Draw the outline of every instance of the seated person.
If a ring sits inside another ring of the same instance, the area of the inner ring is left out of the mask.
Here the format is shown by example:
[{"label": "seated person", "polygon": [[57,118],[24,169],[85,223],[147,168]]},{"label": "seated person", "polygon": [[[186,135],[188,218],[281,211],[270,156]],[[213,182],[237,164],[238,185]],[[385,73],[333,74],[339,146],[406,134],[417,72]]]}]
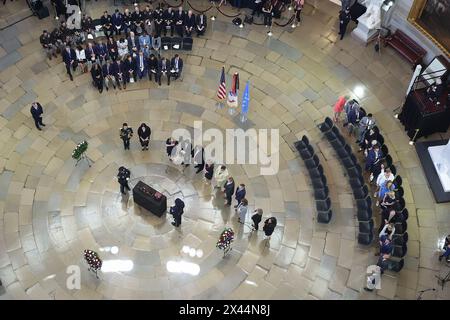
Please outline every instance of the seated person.
[{"label": "seated person", "polygon": [[185,18],[184,24],[185,32],[187,37],[191,37],[192,35],[192,33],[195,27],[196,22],[195,18],[195,14],[194,16],[191,9],[190,11],[189,9],[188,14]]},{"label": "seated person", "polygon": [[449,260],[450,252],[450,235],[447,235],[446,239],[445,237],[445,242],[443,247],[444,253],[439,256],[439,261],[440,261],[445,257],[447,261]]},{"label": "seated person", "polygon": [[135,36],[134,32],[130,32],[130,35],[127,40],[128,48],[128,53],[133,55],[133,57],[134,59],[137,55],[140,49],[139,38],[136,36]]},{"label": "seated person", "polygon": [[[118,45],[119,41],[116,42],[112,37],[110,37],[107,42],[107,47],[109,58],[113,60],[113,61],[118,59],[119,55]],[[128,50],[128,48],[126,45],[126,49]]]},{"label": "seated person", "polygon": [[89,42],[85,50],[86,57],[88,65],[88,68],[92,68],[92,66],[95,62],[96,64],[97,59],[94,48],[93,43]]},{"label": "seated person", "polygon": [[95,27],[94,27],[92,18],[91,17],[86,15],[84,13],[81,21],[81,30],[87,34],[93,34],[94,32]]},{"label": "seated person", "polygon": [[51,61],[52,57],[52,56],[57,57],[56,52],[55,40],[53,38],[50,33],[48,33],[45,29],[40,37],[40,42],[42,46],[46,52],[47,56]]},{"label": "seated person", "polygon": [[162,57],[158,64],[158,82],[160,86],[161,84],[161,79],[162,75],[166,76],[168,81],[167,84],[170,85],[170,64],[169,66],[170,62],[164,57]]},{"label": "seated person", "polygon": [[142,12],[140,11],[139,6],[135,6],[135,10],[132,15],[134,26],[133,32],[134,31],[138,33],[140,32],[137,30],[143,30],[144,17]]},{"label": "seated person", "polygon": [[380,141],[380,136],[378,127],[375,126],[369,130],[366,131],[362,140],[359,145],[360,149],[359,147],[358,153],[359,152],[369,149],[372,145],[374,140],[376,142]]},{"label": "seated person", "polygon": [[205,14],[203,13],[196,15],[196,27],[197,37],[204,34],[206,30],[207,24],[207,18]]},{"label": "seated person", "polygon": [[141,51],[143,51],[145,59],[146,58],[148,57],[150,53],[151,43],[151,37],[146,33],[148,32],[144,31],[143,32],[139,37],[139,46]]},{"label": "seated person", "polygon": [[102,66],[102,71],[104,83],[104,85],[107,91],[109,90],[109,84],[110,82],[115,90],[116,88],[116,83],[115,76],[112,72],[112,65],[109,60]]},{"label": "seated person", "polygon": [[105,11],[101,19],[102,29],[106,37],[110,37],[113,33],[112,17],[109,15],[107,11]]},{"label": "seated person", "polygon": [[91,71],[91,75],[93,80],[94,86],[99,90],[99,94],[103,92],[103,79],[102,68],[98,65],[100,64],[95,63],[92,68]]},{"label": "seated person", "polygon": [[128,47],[128,43],[127,39],[121,38],[117,41],[118,55],[121,59],[130,53]]},{"label": "seated person", "polygon": [[[109,49],[107,45],[100,40],[97,44],[94,45],[94,52],[96,56],[97,62],[97,63],[101,63],[100,64],[109,59]],[[115,42],[113,41],[116,57],[117,55],[117,46]]]},{"label": "seated person", "polygon": [[136,68],[137,74],[140,80],[145,76],[147,75],[148,69],[148,65],[147,60],[144,55],[143,51],[139,51],[139,53],[136,59]]},{"label": "seated person", "polygon": [[378,199],[376,203],[376,206],[378,206],[380,201],[382,201],[383,200],[386,193],[392,191],[394,191],[396,187],[395,186],[392,181],[387,180],[384,184],[382,184],[378,193]]},{"label": "seated person", "polygon": [[178,12],[177,10],[174,14],[174,18],[175,30],[179,37],[183,37],[183,32],[185,20],[185,13],[183,10],[182,6],[180,6]]},{"label": "seated person", "polygon": [[158,61],[154,54],[151,54],[148,59],[147,66],[148,74],[150,82],[152,79],[153,74],[156,82],[158,81]]},{"label": "seated person", "polygon": [[397,201],[396,202],[395,192],[393,191],[389,191],[387,192],[386,192],[380,204],[380,208],[383,210],[389,210],[393,209]]},{"label": "seated person", "polygon": [[167,34],[167,30],[170,30],[170,36],[173,36],[174,30],[174,18],[175,20],[174,12],[171,10],[173,9],[169,7],[165,12],[164,10],[163,19],[164,19],[163,28],[164,36],[168,35]]},{"label": "seated person", "polygon": [[371,150],[369,150],[366,160],[365,169],[368,171],[370,171],[374,165],[376,165],[384,156],[381,150],[379,145],[375,145]]},{"label": "seated person", "polygon": [[175,78],[175,80],[179,78],[182,72],[183,66],[183,60],[178,56],[180,55],[176,54],[175,55],[171,60],[171,68],[170,73],[171,71],[171,76]]},{"label": "seated person", "polygon": [[125,67],[123,63],[122,63],[120,59],[116,60],[114,60],[110,68],[110,73],[114,76],[116,83],[120,90],[123,88],[126,89],[126,79],[124,75],[125,73]]},{"label": "seated person", "polygon": [[152,48],[155,52],[155,53],[159,55],[161,46],[161,37],[159,35],[155,34],[154,35],[152,38]]},{"label": "seated person", "polygon": [[379,191],[381,186],[385,184],[386,181],[393,181],[395,177],[394,175],[389,168],[385,168],[387,169],[382,169],[381,173],[378,176],[376,180],[376,186],[377,188],[374,194],[374,197],[377,197]]},{"label": "seated person", "polygon": [[123,64],[124,64],[126,72],[124,73],[125,79],[127,83],[134,82],[136,82],[136,73],[137,73],[136,61],[134,57],[131,56],[133,55],[128,55],[126,59]]},{"label": "seated person", "polygon": [[395,227],[394,223],[386,223],[381,232],[379,233],[379,237],[380,239],[384,236],[388,237],[390,241],[391,240],[392,242],[392,238],[395,233]]},{"label": "seated person", "polygon": [[112,22],[114,29],[116,35],[120,35],[122,30],[122,27],[124,22],[122,14],[119,11],[119,9],[116,9],[115,12],[112,17]]}]

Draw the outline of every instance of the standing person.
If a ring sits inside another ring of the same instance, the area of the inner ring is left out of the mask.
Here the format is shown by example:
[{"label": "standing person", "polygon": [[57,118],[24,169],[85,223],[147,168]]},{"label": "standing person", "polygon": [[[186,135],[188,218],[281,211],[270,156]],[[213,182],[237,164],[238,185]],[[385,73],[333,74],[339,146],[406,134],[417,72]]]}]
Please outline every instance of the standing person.
[{"label": "standing person", "polygon": [[193,156],[195,166],[193,167],[197,169],[196,173],[198,173],[204,170],[205,165],[204,160],[204,148],[201,146],[200,145],[196,145],[192,152],[192,158]]},{"label": "standing person", "polygon": [[357,103],[353,103],[349,110],[347,118],[347,123],[343,125],[348,127],[348,132],[350,137],[355,131],[355,129],[358,125],[361,119],[365,116],[364,112]]},{"label": "standing person", "polygon": [[43,34],[40,37],[40,42],[42,46],[46,52],[48,59],[51,60],[53,55],[55,58],[57,57],[56,52],[55,40],[53,38],[50,33],[47,32],[47,30],[43,30]]},{"label": "standing person", "polygon": [[234,180],[232,177],[228,177],[228,178],[224,185],[224,191],[226,200],[225,202],[225,206],[231,206],[232,196],[235,191],[235,185]]},{"label": "standing person", "polygon": [[196,16],[196,29],[197,37],[204,34],[206,30],[207,26],[207,18],[205,14],[203,13],[201,13]]},{"label": "standing person", "polygon": [[303,8],[304,4],[304,0],[294,0],[294,6],[295,14],[297,22],[298,23],[300,23],[301,19],[301,12]]},{"label": "standing person", "polygon": [[43,108],[39,102],[33,102],[31,106],[30,111],[35,123],[36,128],[41,131],[42,130],[39,125],[44,126],[45,126],[42,121]]},{"label": "standing person", "polygon": [[260,223],[262,219],[263,211],[261,208],[259,208],[255,210],[254,213],[251,218],[253,222],[253,231],[258,231],[259,227],[259,223]]},{"label": "standing person", "polygon": [[345,10],[341,10],[339,16],[339,20],[340,26],[339,30],[340,40],[342,40],[345,34],[347,26],[351,19],[350,11],[349,7],[346,7]]},{"label": "standing person", "polygon": [[277,224],[277,221],[275,217],[272,217],[265,220],[263,228],[264,234],[265,232],[266,239],[270,239],[273,232],[274,231]]},{"label": "standing person", "polygon": [[211,181],[213,177],[214,171],[214,163],[208,160],[205,165],[205,173],[204,175],[206,182]]},{"label": "standing person", "polygon": [[168,156],[170,161],[172,161],[172,159],[171,159],[174,147],[178,144],[178,140],[177,142],[173,137],[171,137],[166,140],[166,152]]},{"label": "standing person", "polygon": [[245,223],[246,217],[248,210],[248,203],[247,199],[243,198],[239,205],[238,204],[237,211],[239,215],[238,218],[238,222],[242,223],[243,224]]},{"label": "standing person", "polygon": [[234,206],[234,208],[237,208],[240,204],[243,198],[244,199],[246,195],[246,193],[245,184],[240,184],[236,190],[235,194],[235,198],[237,202],[237,205]]},{"label": "standing person", "polygon": [[270,27],[272,24],[272,15],[273,7],[271,1],[272,0],[265,0],[264,7],[263,5],[262,11],[264,15],[264,23],[265,27]]},{"label": "standing person", "polygon": [[117,177],[120,185],[120,192],[123,194],[125,194],[125,190],[126,188],[129,192],[131,190],[128,184],[131,174],[130,170],[126,169],[125,167],[121,166],[119,169]]},{"label": "standing person", "polygon": [[138,130],[139,141],[140,141],[142,147],[142,151],[147,150],[148,150],[148,147],[151,134],[151,130],[149,126],[148,126],[144,123],[142,123]]},{"label": "standing person", "polygon": [[103,74],[102,70],[98,64],[96,62],[91,69],[91,75],[95,86],[98,90],[100,94],[101,93],[103,92]]},{"label": "standing person", "polygon": [[368,114],[359,121],[359,129],[358,138],[356,142],[356,143],[360,143],[363,139],[366,132],[366,131],[371,129],[375,126],[376,122],[371,113]]},{"label": "standing person", "polygon": [[218,168],[217,169],[214,175],[215,183],[215,188],[220,188],[227,180],[227,178],[229,175],[228,171],[225,165],[223,165]]},{"label": "standing person", "polygon": [[133,135],[133,131],[131,127],[128,127],[127,123],[123,123],[123,127],[120,130],[120,137],[123,141],[125,150],[130,149],[130,140]]},{"label": "standing person", "polygon": [[71,71],[75,71],[77,66],[77,57],[75,51],[76,50],[71,49],[71,47],[67,45],[65,50],[62,55],[63,56],[63,60],[65,64],[67,73],[69,76],[71,81],[73,81],[73,77]]},{"label": "standing person", "polygon": [[334,114],[334,122],[338,123],[340,118],[340,116],[344,108],[345,103],[348,98],[348,96],[341,96],[335,104],[333,108]]},{"label": "standing person", "polygon": [[177,198],[175,201],[175,205],[170,208],[170,214],[172,214],[174,219],[174,220],[171,224],[175,226],[176,227],[180,226],[181,224],[182,219],[181,218],[184,211],[185,204],[184,203],[181,199]]}]

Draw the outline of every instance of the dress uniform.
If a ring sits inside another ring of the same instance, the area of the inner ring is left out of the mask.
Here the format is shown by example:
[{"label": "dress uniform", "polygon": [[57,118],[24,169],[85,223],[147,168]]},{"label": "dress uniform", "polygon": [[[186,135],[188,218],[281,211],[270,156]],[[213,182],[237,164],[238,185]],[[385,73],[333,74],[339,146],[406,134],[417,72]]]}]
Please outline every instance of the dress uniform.
[{"label": "dress uniform", "polygon": [[339,16],[340,28],[339,35],[340,33],[340,40],[342,40],[345,34],[347,26],[351,18],[350,11],[348,7],[346,9],[341,11]]},{"label": "dress uniform", "polygon": [[131,173],[130,170],[126,169],[125,167],[121,166],[119,169],[117,177],[120,185],[120,190],[122,194],[125,194],[125,189],[130,190],[131,190],[128,184],[128,182],[130,178]]}]

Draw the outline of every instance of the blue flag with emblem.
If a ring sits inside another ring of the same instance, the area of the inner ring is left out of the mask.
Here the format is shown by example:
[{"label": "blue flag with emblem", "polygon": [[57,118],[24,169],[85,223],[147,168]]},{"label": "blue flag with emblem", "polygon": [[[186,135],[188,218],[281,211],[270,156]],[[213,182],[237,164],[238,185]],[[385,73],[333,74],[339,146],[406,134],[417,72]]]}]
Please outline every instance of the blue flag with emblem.
[{"label": "blue flag with emblem", "polygon": [[249,104],[249,81],[247,81],[243,96],[242,101],[242,113],[244,114],[248,114]]}]

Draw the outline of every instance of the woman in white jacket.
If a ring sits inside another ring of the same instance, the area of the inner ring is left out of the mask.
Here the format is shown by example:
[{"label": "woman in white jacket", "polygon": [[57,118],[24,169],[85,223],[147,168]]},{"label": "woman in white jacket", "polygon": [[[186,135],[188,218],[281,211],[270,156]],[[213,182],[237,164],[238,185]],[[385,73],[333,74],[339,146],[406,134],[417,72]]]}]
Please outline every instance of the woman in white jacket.
[{"label": "woman in white jacket", "polygon": [[237,208],[237,211],[239,215],[238,219],[238,223],[239,222],[243,224],[245,223],[246,217],[248,210],[248,203],[247,199],[243,198]]},{"label": "woman in white jacket", "polygon": [[117,41],[118,53],[119,57],[122,58],[129,53],[128,48],[128,43],[127,39],[121,38],[121,39]]}]

